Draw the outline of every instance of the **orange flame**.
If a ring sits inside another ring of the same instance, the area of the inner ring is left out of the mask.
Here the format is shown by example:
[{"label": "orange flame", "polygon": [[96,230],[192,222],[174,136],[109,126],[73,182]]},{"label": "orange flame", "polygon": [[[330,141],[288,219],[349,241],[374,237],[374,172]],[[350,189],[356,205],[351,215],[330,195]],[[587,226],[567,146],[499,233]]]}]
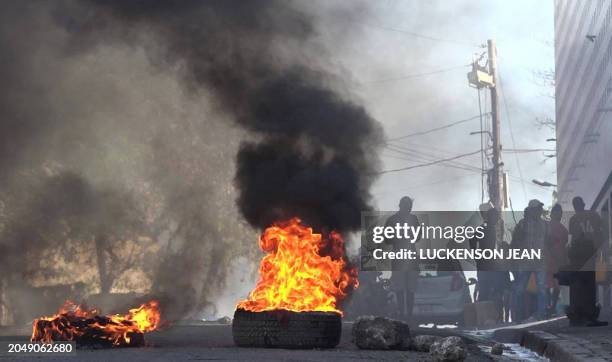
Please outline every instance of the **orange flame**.
[{"label": "orange flame", "polygon": [[88,308],[67,300],[55,316],[42,317],[34,321],[31,341],[49,343],[53,341],[77,341],[88,338],[91,342],[99,341],[108,342],[115,346],[130,345],[132,336],[152,331],[159,327],[161,319],[158,301],[153,300],[131,310],[126,315],[115,315],[101,316],[98,310],[94,308]]},{"label": "orange flame", "polygon": [[262,259],[259,270],[260,278],[256,286],[247,299],[238,303],[237,308],[252,311],[262,311],[283,309],[293,311],[317,311],[342,313],[338,308],[338,304],[350,291],[358,286],[356,270],[348,265],[345,256],[344,242],[338,232],[331,232],[327,238],[323,238],[321,234],[313,233],[312,228],[302,225],[300,219],[294,218],[287,222],[278,224],[266,229],[260,238],[259,244],[261,249],[268,254]]}]

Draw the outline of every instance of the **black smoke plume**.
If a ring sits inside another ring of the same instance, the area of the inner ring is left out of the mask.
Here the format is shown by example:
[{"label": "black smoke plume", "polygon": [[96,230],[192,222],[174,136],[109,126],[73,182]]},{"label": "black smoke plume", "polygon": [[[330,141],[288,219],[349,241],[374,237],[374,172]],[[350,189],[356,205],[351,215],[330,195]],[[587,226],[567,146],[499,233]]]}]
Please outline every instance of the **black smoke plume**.
[{"label": "black smoke plume", "polygon": [[91,29],[85,38],[108,40],[102,34],[112,33],[130,37],[139,31],[152,32],[155,39],[151,53],[157,62],[184,66],[184,76],[190,86],[209,90],[224,109],[232,114],[238,124],[253,132],[257,140],[243,142],[237,157],[236,184],[239,190],[238,207],[249,223],[259,228],[269,226],[272,222],[297,216],[316,226],[346,231],[359,228],[360,212],[369,208],[369,188],[377,168],[376,147],[382,138],[379,126],[364,109],[333,89],[333,77],[315,66],[285,61],[280,53],[285,43],[299,46],[316,34],[311,17],[293,7],[292,2],[264,0],[243,2],[221,1],[93,1],[100,10],[85,28]]}]

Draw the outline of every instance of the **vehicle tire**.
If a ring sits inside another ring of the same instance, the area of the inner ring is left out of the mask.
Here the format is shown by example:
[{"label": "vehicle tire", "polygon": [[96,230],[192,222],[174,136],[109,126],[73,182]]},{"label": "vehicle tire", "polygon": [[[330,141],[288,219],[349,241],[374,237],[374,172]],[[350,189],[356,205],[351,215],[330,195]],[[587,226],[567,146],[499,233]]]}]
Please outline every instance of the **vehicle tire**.
[{"label": "vehicle tire", "polygon": [[258,312],[253,312],[240,309],[236,309],[232,325],[232,331],[234,342],[237,346],[246,347],[284,348],[295,349],[332,348],[340,342],[342,324],[340,314],[333,312],[296,312],[281,310]]}]

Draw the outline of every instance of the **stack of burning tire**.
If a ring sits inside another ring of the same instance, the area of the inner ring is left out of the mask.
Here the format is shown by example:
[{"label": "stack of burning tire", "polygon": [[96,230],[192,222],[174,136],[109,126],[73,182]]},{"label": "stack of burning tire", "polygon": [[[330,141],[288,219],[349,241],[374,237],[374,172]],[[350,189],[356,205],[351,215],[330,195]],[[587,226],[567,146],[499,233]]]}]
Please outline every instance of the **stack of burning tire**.
[{"label": "stack of burning tire", "polygon": [[240,302],[235,312],[232,327],[232,331],[235,344],[242,347],[297,348],[333,348],[339,343],[341,335],[341,321],[342,313],[336,306],[357,285],[356,272],[345,260],[344,244],[339,234],[333,232],[326,238],[312,232],[311,228],[302,225],[299,219],[295,218],[290,221],[267,228],[260,239],[260,247],[267,254],[260,263],[260,278],[256,286],[247,299]]}]

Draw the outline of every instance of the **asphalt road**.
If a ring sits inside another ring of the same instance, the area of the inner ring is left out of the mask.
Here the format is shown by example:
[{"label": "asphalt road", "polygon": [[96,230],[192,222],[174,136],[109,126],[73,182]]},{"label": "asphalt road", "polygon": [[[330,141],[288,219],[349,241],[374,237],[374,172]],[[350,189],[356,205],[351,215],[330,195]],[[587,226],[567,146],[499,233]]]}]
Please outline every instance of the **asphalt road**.
[{"label": "asphalt road", "polygon": [[[351,324],[345,323],[343,328],[342,340],[338,347],[330,350],[296,350],[240,348],[234,346],[231,333],[231,325],[174,326],[168,329],[147,334],[148,347],[138,348],[79,350],[72,356],[22,356],[14,354],[10,355],[4,351],[0,351],[0,361],[28,361],[32,360],[43,361],[153,361],[225,360],[227,361],[238,360],[256,361],[261,360],[305,361],[397,360],[424,361],[430,361],[429,354],[409,351],[376,351],[360,350],[351,343]],[[489,357],[479,352],[475,345],[470,345],[470,355],[467,361],[489,361]],[[23,335],[7,335],[0,337],[0,341],[16,341],[27,342],[29,337],[25,335],[25,330]],[[449,335],[449,331],[439,331],[431,330],[428,334],[441,333]]]}]

